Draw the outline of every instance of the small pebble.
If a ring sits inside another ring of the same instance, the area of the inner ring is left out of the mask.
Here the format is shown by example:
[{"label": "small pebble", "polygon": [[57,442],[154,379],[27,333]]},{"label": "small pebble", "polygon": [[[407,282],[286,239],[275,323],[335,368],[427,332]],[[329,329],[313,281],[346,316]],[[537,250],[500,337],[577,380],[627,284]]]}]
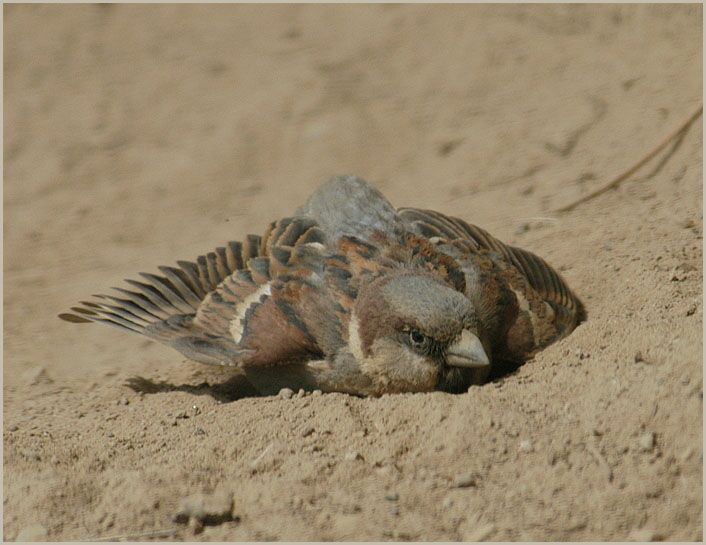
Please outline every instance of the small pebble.
[{"label": "small pebble", "polygon": [[284,388],[279,391],[279,397],[285,399],[290,399],[293,397],[294,393],[292,389],[288,388]]},{"label": "small pebble", "polygon": [[681,458],[682,462],[686,462],[686,461],[690,460],[693,455],[694,451],[693,448],[689,447],[685,449],[686,450],[682,453]]},{"label": "small pebble", "polygon": [[19,427],[16,425],[12,425],[8,428],[10,432],[13,432],[18,431]]},{"label": "small pebble", "polygon": [[232,512],[233,506],[233,499],[232,494],[223,492],[209,495],[205,494],[195,494],[182,499],[178,509],[173,518],[175,522],[184,524],[189,523],[197,526],[207,524],[218,524],[233,520]]},{"label": "small pebble", "polygon": [[676,266],[676,270],[680,271],[681,272],[688,273],[697,270],[695,266],[691,264],[686,262],[683,262]]},{"label": "small pebble", "polygon": [[527,453],[532,452],[533,450],[533,445],[531,441],[528,440],[524,440],[520,442],[519,448],[520,452]]},{"label": "small pebble", "polygon": [[635,529],[631,531],[627,539],[630,541],[646,542],[650,542],[655,541],[655,534],[651,530],[643,528],[644,529]]},{"label": "small pebble", "polygon": [[530,230],[530,224],[525,222],[518,225],[518,226],[515,230],[515,235],[520,235],[525,233]]},{"label": "small pebble", "polygon": [[344,457],[345,460],[348,461],[362,460],[363,459],[361,455],[357,452],[355,451],[351,451],[347,453],[346,453]]},{"label": "small pebble", "polygon": [[315,429],[313,428],[315,427],[309,426],[305,428],[302,433],[302,437],[306,437],[314,433]]},{"label": "small pebble", "polygon": [[399,498],[399,494],[395,492],[391,493],[389,493],[385,495],[385,499],[388,501],[397,501]]},{"label": "small pebble", "polygon": [[452,484],[453,488],[463,488],[472,487],[476,486],[477,482],[476,476],[470,472],[465,474],[460,474],[454,477]]},{"label": "small pebble", "polygon": [[464,535],[463,541],[473,542],[477,542],[484,541],[493,534],[496,530],[495,525],[489,524],[477,528]]},{"label": "small pebble", "polygon": [[687,279],[687,273],[688,271],[680,267],[676,267],[671,274],[670,281],[675,282],[681,282]]},{"label": "small pebble", "polygon": [[655,444],[655,434],[652,432],[647,432],[649,433],[642,434],[639,438],[638,442],[639,448],[642,452],[649,452],[654,448]]},{"label": "small pebble", "polygon": [[107,435],[108,438],[112,438],[114,437],[114,433],[112,432],[108,432]]},{"label": "small pebble", "polygon": [[54,382],[44,367],[36,367],[30,369],[23,374],[23,378],[27,384],[31,386],[52,384]]},{"label": "small pebble", "polygon": [[400,511],[399,510],[399,506],[395,504],[394,504],[390,506],[389,510],[390,514],[394,516],[398,516]]},{"label": "small pebble", "polygon": [[188,419],[189,417],[186,411],[179,411],[175,416],[176,419]]},{"label": "small pebble", "polygon": [[641,351],[637,351],[634,356],[634,361],[637,363],[641,362],[645,362],[644,356],[643,355]]},{"label": "small pebble", "polygon": [[696,311],[698,307],[696,303],[692,303],[689,307],[686,312],[686,316],[692,316]]},{"label": "small pebble", "polygon": [[199,427],[198,426],[195,430],[195,434],[201,436],[206,435],[206,431]]},{"label": "small pebble", "polygon": [[306,393],[304,389],[299,389],[299,390],[297,393],[297,398],[301,398],[305,397]]},{"label": "small pebble", "polygon": [[664,489],[660,486],[656,484],[649,484],[644,491],[645,497],[650,498],[657,498],[663,495]]},{"label": "small pebble", "polygon": [[38,524],[34,524],[29,526],[23,527],[18,533],[14,541],[47,541],[48,534],[47,530],[43,526]]},{"label": "small pebble", "polygon": [[127,398],[123,397],[117,401],[117,405],[129,405],[129,401]]},{"label": "small pebble", "polygon": [[449,496],[448,496],[443,500],[442,505],[442,506],[444,509],[448,509],[452,507],[454,503],[453,499]]},{"label": "small pebble", "polygon": [[317,390],[319,389],[315,390],[310,394],[313,396],[321,396],[323,394],[322,390]]},{"label": "small pebble", "polygon": [[194,534],[199,534],[203,531],[204,527],[203,521],[197,518],[193,517],[187,520],[188,527],[192,532]]}]

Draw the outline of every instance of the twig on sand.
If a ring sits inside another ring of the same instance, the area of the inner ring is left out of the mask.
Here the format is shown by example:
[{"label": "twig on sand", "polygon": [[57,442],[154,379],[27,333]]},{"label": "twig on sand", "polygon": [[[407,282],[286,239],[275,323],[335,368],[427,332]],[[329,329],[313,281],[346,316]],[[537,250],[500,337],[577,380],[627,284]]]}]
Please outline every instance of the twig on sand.
[{"label": "twig on sand", "polygon": [[542,217],[536,216],[538,217],[531,217],[521,218],[516,221],[521,222],[531,222],[552,223],[554,224],[559,222],[559,219],[554,217]]},{"label": "twig on sand", "polygon": [[270,443],[257,458],[254,459],[250,464],[252,468],[255,468],[257,465],[267,453],[273,445],[273,443]]},{"label": "twig on sand", "polygon": [[125,540],[129,541],[133,541],[140,538],[155,537],[170,537],[176,534],[178,529],[176,528],[171,528],[167,529],[155,530],[141,533],[120,535],[101,538],[92,538],[81,540],[83,542],[108,542]]},{"label": "twig on sand", "polygon": [[[610,190],[618,187],[624,180],[628,178],[659,153],[671,142],[676,139],[676,143],[669,155],[674,152],[690,127],[703,113],[703,105],[701,105],[690,117],[639,160],[639,161],[606,184],[602,187],[589,194],[584,196],[569,204],[561,207],[555,210],[556,213],[562,213],[570,211],[582,204]],[[659,168],[664,165],[661,162]],[[656,168],[652,175],[656,172]]]}]

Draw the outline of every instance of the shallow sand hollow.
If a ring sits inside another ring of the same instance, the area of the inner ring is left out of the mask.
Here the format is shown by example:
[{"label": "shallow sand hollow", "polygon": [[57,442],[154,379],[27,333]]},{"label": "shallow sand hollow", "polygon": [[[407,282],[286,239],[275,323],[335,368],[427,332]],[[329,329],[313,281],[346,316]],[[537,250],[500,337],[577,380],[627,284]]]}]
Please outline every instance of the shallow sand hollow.
[{"label": "shallow sand hollow", "polygon": [[[702,528],[702,120],[695,123],[665,163],[663,153],[618,188],[561,215],[554,210],[596,189],[636,161],[698,107],[702,97],[701,6],[653,5],[489,6],[6,5],[5,13],[4,276],[4,536],[74,540],[177,530],[159,539],[214,540],[609,540],[638,539],[701,540]],[[586,304],[590,320],[510,376],[460,395],[420,394],[361,399],[339,394],[297,398],[255,397],[226,371],[190,363],[166,347],[101,326],[66,324],[55,317],[74,303],[144,271],[199,255],[292,212],[320,182],[342,173],[357,174],[379,187],[395,205],[434,208],[484,227],[501,240],[536,252],[557,268]],[[233,495],[232,510],[201,528],[172,522],[182,499],[197,493]]]}]

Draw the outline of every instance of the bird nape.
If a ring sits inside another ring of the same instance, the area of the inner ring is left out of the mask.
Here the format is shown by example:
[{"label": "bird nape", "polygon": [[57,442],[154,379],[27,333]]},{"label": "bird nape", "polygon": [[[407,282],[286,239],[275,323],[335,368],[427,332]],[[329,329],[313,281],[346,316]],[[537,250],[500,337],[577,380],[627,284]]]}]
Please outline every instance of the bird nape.
[{"label": "bird nape", "polygon": [[273,393],[284,387],[344,392],[359,395],[434,391],[463,392],[472,384],[481,384],[502,369],[516,367],[543,348],[569,334],[587,316],[583,305],[557,272],[537,255],[505,244],[477,226],[435,211],[410,208],[395,209],[381,193],[355,176],[341,176],[324,183],[292,216],[272,222],[263,235],[250,235],[198,257],[195,262],[179,261],[176,266],[159,266],[161,274],[139,273],[142,280],[126,280],[129,286],[84,302],[58,317],[71,322],[99,322],[139,334],[172,347],[196,362],[240,368],[249,381],[263,393]]}]

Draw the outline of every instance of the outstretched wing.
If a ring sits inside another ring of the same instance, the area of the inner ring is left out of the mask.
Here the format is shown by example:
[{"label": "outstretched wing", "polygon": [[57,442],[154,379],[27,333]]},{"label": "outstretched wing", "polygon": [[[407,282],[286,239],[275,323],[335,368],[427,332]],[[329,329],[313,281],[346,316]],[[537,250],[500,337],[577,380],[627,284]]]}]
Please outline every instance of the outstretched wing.
[{"label": "outstretched wing", "polygon": [[279,277],[297,268],[301,263],[325,246],[325,237],[314,221],[306,218],[286,218],[271,224],[264,236],[248,235],[243,242],[233,242],[197,258],[196,262],[178,261],[178,267],[159,267],[161,274],[140,273],[141,280],[126,280],[132,289],[114,288],[116,294],[96,295],[94,301],[85,301],[58,317],[74,323],[98,322],[143,335],[175,348],[191,359],[205,363],[225,365],[272,364],[286,360],[295,360],[305,354],[320,352],[314,339],[302,334],[293,315],[287,315],[287,284]]},{"label": "outstretched wing", "polygon": [[446,240],[463,239],[471,243],[474,248],[490,250],[498,254],[517,269],[527,280],[529,284],[539,296],[553,307],[556,313],[555,324],[558,329],[569,331],[586,319],[586,312],[582,303],[558,273],[540,257],[528,251],[505,244],[481,228],[454,217],[450,217],[436,211],[411,208],[401,208],[397,212],[409,229],[428,238],[437,237]]},{"label": "outstretched wing", "polygon": [[[159,325],[177,317],[193,316],[205,298],[226,278],[234,272],[245,268],[250,259],[259,255],[262,244],[261,237],[249,234],[243,242],[230,242],[225,246],[198,257],[195,262],[179,261],[178,267],[164,266],[158,267],[162,274],[140,273],[141,280],[125,279],[132,289],[117,287],[112,288],[117,293],[106,295],[93,295],[98,300],[81,302],[81,306],[72,307],[70,312],[58,315],[61,319],[76,323],[99,322],[125,330],[145,335],[160,341],[164,340],[160,334]],[[170,333],[163,332],[168,337]]]}]

